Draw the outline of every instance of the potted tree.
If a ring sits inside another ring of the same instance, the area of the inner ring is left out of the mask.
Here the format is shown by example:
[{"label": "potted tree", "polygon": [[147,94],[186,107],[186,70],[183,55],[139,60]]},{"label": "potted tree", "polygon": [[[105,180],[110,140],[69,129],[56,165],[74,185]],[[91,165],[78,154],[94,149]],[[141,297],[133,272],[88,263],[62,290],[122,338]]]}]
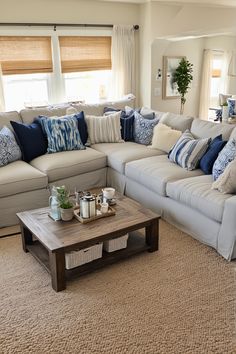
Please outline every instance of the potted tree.
[{"label": "potted tree", "polygon": [[192,73],[193,71],[193,64],[190,63],[187,59],[183,58],[182,58],[178,66],[174,72],[173,75],[172,82],[177,84],[177,89],[181,97],[181,101],[180,114],[183,114],[184,110],[184,107],[186,100],[185,96],[188,91],[189,87],[190,84],[193,79]]},{"label": "potted tree", "polygon": [[72,219],[74,215],[74,206],[69,196],[69,192],[64,185],[60,187],[56,187],[57,193],[57,198],[60,208],[61,215],[61,219],[65,221],[68,221]]}]

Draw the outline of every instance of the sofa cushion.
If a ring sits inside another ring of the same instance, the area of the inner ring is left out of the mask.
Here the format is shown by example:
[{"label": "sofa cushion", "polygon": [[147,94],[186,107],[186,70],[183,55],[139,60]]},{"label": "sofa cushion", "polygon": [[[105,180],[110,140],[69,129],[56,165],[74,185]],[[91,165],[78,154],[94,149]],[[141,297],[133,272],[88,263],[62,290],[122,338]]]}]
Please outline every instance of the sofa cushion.
[{"label": "sofa cushion", "polygon": [[120,111],[114,113],[107,116],[94,116],[86,115],[86,120],[88,131],[89,140],[90,144],[103,143],[118,143],[123,141],[121,137],[120,117],[121,113]]},{"label": "sofa cushion", "polygon": [[47,152],[52,153],[64,151],[81,150],[86,149],[82,143],[80,135],[78,128],[78,124],[77,119],[75,114],[70,116],[53,118],[40,117],[39,121],[41,125],[44,132],[46,133],[48,144]]},{"label": "sofa cushion", "polygon": [[201,159],[200,162],[199,166],[204,173],[207,174],[212,174],[212,170],[214,163],[217,158],[219,153],[223,148],[227,142],[222,140],[222,135],[218,135],[220,136],[215,137],[210,144],[206,152]]},{"label": "sofa cushion", "polygon": [[146,157],[155,156],[162,154],[164,154],[162,151],[154,149],[150,149],[143,145],[138,144],[133,142],[127,142],[123,143],[113,143],[95,144],[90,147],[101,152],[107,155],[107,160],[108,166],[112,168],[122,174],[124,174],[125,170],[125,164],[131,161],[141,159]]},{"label": "sofa cushion", "polygon": [[156,156],[138,160],[133,162],[127,163],[125,170],[125,175],[131,179],[143,185],[162,196],[166,196],[166,185],[169,181],[173,181],[185,178],[201,175],[204,173],[199,169],[191,171],[188,171],[179,166],[174,163],[170,162],[166,154],[161,156]]},{"label": "sofa cushion", "polygon": [[47,154],[39,157],[35,159],[30,162],[31,165],[44,173],[48,175],[49,182],[53,182],[62,179],[79,175],[85,173],[93,171],[106,167],[106,157],[104,154],[89,148],[85,150],[77,150],[60,152],[52,154]]},{"label": "sofa cushion", "polygon": [[212,177],[208,175],[203,175],[205,176],[201,176],[190,178],[168,183],[166,188],[167,196],[179,202],[192,208],[197,210],[203,214],[216,221],[221,222],[223,214],[225,200],[232,196],[229,194],[223,194],[215,190],[211,190],[212,182]]},{"label": "sofa cushion", "polygon": [[145,119],[142,115],[135,111],[134,114],[134,140],[135,142],[140,144],[147,145],[151,144],[153,134],[153,130],[156,125],[158,124],[159,120],[159,118],[149,119]]},{"label": "sofa cushion", "polygon": [[16,141],[13,133],[8,127],[4,126],[0,131],[0,166],[6,165],[10,163],[21,159],[21,151]]},{"label": "sofa cushion", "polygon": [[174,129],[179,130],[183,132],[186,130],[191,128],[191,126],[193,119],[192,117],[186,116],[181,115],[168,112],[166,113],[165,113],[161,116],[160,123],[162,123],[173,128]]},{"label": "sofa cushion", "polygon": [[165,124],[159,123],[154,128],[152,140],[152,144],[148,147],[154,149],[159,149],[167,153],[171,150],[171,149],[176,143],[181,136],[183,132],[173,129]]},{"label": "sofa cushion", "polygon": [[222,134],[223,141],[224,140],[228,140],[232,131],[234,128],[234,126],[229,124],[218,124],[195,118],[192,123],[192,125],[190,131],[196,138],[214,138],[219,135]]},{"label": "sofa cushion", "polygon": [[22,120],[19,113],[17,111],[14,111],[10,112],[0,112],[0,128],[4,127],[2,126],[6,126],[10,129],[13,130],[13,129],[10,122],[11,120],[19,122],[22,122]]},{"label": "sofa cushion", "polygon": [[36,122],[29,124],[19,122],[11,121],[11,124],[14,130],[18,142],[21,149],[24,161],[28,162],[37,157],[46,153],[48,144],[47,145],[47,140],[43,133],[43,131],[40,123]]},{"label": "sofa cushion", "polygon": [[40,108],[24,109],[20,111],[20,114],[24,123],[28,123],[28,124],[33,122],[35,118],[36,118],[41,115],[41,116],[45,116],[50,117],[56,116],[60,117],[61,116],[66,115],[66,111],[69,106],[70,108],[70,105],[68,104],[62,104],[64,105],[53,106],[49,106],[44,108]]},{"label": "sofa cushion", "polygon": [[173,147],[169,154],[170,161],[175,162],[183,168],[189,170],[193,170],[197,168],[200,160],[206,151],[210,143],[210,139],[207,138],[203,139],[194,139],[193,135],[191,134],[189,130],[186,130],[179,139]]},{"label": "sofa cushion", "polygon": [[28,163],[21,161],[16,161],[0,168],[0,197],[3,197],[25,192],[35,190],[46,188],[48,183],[48,179],[46,175],[28,164]]},{"label": "sofa cushion", "polygon": [[222,174],[229,163],[236,158],[236,141],[234,138],[229,140],[223,149],[222,149],[214,163],[212,171],[213,179],[214,181]]}]

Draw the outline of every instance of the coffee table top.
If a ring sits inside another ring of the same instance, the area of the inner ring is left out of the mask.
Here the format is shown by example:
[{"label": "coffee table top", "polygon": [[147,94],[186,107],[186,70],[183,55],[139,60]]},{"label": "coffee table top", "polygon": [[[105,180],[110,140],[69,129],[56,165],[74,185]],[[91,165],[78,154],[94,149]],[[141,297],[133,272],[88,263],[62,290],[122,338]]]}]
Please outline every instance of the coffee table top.
[{"label": "coffee table top", "polygon": [[149,209],[145,208],[137,202],[120,194],[116,193],[117,203],[114,207],[116,211],[116,215],[103,218],[84,224],[75,219],[68,221],[54,221],[48,216],[49,208],[43,208],[17,213],[17,215],[22,224],[26,226],[33,234],[46,248],[52,252],[62,248],[67,251],[74,249],[77,244],[80,248],[88,247],[93,244],[100,241],[101,237],[104,240],[114,237],[118,237],[134,230],[140,229],[149,225],[153,219],[160,219],[160,216]]}]

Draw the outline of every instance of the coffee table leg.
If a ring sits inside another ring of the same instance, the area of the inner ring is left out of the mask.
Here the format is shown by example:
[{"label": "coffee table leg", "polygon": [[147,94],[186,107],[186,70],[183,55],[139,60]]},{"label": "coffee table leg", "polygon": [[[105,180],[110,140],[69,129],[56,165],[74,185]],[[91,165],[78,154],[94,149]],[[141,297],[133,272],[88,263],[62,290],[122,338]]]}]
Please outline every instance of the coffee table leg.
[{"label": "coffee table leg", "polygon": [[157,250],[158,250],[159,244],[159,219],[152,221],[151,225],[147,226],[145,229],[146,243],[151,247],[147,250],[150,252],[153,252]]},{"label": "coffee table leg", "polygon": [[52,286],[55,291],[58,292],[65,289],[66,288],[65,269],[65,256],[64,252],[60,251],[55,251],[57,252],[49,252],[50,269],[51,273]]},{"label": "coffee table leg", "polygon": [[24,252],[28,252],[27,248],[27,244],[28,245],[33,243],[32,234],[22,223],[20,223],[21,233],[22,245]]}]

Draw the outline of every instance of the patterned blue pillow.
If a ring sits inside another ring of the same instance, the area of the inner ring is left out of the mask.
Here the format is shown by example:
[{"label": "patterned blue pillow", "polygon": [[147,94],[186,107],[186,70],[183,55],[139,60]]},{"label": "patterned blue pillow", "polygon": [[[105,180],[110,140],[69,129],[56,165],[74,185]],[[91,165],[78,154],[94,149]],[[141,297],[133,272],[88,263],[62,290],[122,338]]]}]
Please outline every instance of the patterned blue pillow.
[{"label": "patterned blue pillow", "polygon": [[200,160],[206,151],[211,141],[211,138],[199,139],[195,139],[188,129],[186,130],[179,139],[174,146],[170,152],[168,157],[171,161],[176,163],[182,167],[188,170],[193,170],[197,168]]},{"label": "patterned blue pillow", "polygon": [[135,142],[140,144],[147,145],[151,144],[153,134],[153,130],[155,126],[159,122],[159,118],[149,119],[145,119],[142,115],[137,112],[134,112],[134,140]]},{"label": "patterned blue pillow", "polygon": [[15,161],[21,159],[21,151],[15,139],[14,135],[9,128],[4,126],[0,132],[0,166],[3,166]]},{"label": "patterned blue pillow", "polygon": [[235,103],[235,99],[228,98],[227,100],[228,106],[228,110],[229,116],[235,115],[236,114]]},{"label": "patterned blue pillow", "polygon": [[42,125],[43,129],[46,133],[48,141],[48,150],[47,148],[48,153],[53,153],[63,151],[80,150],[85,149],[84,145],[83,145],[81,140],[76,117],[58,118],[53,118],[41,117],[40,122]]},{"label": "patterned blue pillow", "polygon": [[213,166],[212,175],[213,173],[213,179],[214,181],[218,179],[218,177],[222,174],[229,163],[236,158],[236,141],[233,137],[232,139],[230,139],[223,149],[219,154]]}]

